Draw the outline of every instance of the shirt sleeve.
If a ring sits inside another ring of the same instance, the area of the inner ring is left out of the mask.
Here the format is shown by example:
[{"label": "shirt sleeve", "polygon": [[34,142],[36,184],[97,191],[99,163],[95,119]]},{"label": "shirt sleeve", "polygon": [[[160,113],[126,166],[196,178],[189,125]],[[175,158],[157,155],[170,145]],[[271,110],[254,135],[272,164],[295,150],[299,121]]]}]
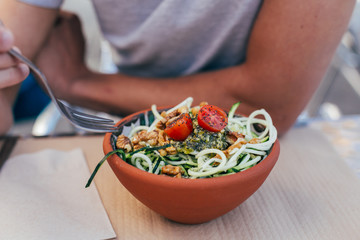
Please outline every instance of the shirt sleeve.
[{"label": "shirt sleeve", "polygon": [[36,6],[47,8],[55,9],[60,7],[63,2],[63,0],[19,0],[22,2]]}]

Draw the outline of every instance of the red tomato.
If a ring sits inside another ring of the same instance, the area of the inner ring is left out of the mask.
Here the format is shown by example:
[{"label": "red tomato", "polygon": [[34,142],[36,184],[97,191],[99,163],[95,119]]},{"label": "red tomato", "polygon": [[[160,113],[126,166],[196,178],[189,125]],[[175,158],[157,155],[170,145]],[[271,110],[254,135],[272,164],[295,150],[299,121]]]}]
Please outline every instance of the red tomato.
[{"label": "red tomato", "polygon": [[218,132],[225,128],[227,124],[228,120],[227,119],[227,114],[220,108],[216,106],[210,105],[206,105],[200,108],[198,115],[198,122],[201,127],[206,130],[214,132]]},{"label": "red tomato", "polygon": [[177,141],[182,141],[186,139],[191,133],[193,129],[192,121],[189,114],[187,113],[183,113],[176,119],[168,125],[167,126],[164,131],[171,138]]}]

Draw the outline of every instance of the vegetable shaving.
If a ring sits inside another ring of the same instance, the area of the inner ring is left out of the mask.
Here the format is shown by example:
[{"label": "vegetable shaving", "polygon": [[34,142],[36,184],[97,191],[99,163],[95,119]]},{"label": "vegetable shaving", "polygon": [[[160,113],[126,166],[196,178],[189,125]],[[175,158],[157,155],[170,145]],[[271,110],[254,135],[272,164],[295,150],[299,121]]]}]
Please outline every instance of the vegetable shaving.
[{"label": "vegetable shaving", "polygon": [[[269,114],[263,109],[252,112],[248,117],[236,115],[235,113],[240,103],[235,103],[227,114],[219,108],[204,102],[197,106],[191,107],[193,99],[189,97],[176,106],[166,111],[158,112],[156,105],[152,105],[151,110],[155,118],[150,126],[133,126],[128,136],[118,135],[116,142],[116,149],[104,157],[100,162],[88,182],[88,186],[101,165],[110,155],[115,153],[119,154],[124,161],[144,171],[155,174],[181,178],[188,178],[192,179],[217,177],[232,174],[243,171],[257,164],[267,157],[277,137],[277,131]],[[254,124],[261,125],[262,132],[255,131]]]}]

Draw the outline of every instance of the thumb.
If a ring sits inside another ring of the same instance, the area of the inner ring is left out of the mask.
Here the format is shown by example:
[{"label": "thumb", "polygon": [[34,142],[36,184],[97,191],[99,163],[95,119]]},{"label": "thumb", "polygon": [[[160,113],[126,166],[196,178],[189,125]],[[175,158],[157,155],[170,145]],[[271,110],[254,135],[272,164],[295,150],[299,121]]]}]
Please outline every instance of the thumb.
[{"label": "thumb", "polygon": [[12,45],[13,47],[14,37],[11,31],[7,29],[3,26],[0,25],[0,52],[6,52],[11,49]]}]

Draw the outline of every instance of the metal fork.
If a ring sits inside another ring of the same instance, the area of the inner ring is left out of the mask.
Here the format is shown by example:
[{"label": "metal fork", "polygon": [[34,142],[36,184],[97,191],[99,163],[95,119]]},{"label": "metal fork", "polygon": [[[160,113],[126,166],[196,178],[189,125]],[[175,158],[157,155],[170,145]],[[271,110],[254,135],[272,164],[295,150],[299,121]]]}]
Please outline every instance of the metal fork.
[{"label": "metal fork", "polygon": [[87,131],[96,132],[115,132],[119,129],[114,125],[114,121],[111,119],[101,117],[89,114],[76,110],[63,100],[57,99],[52,92],[50,87],[45,76],[31,61],[21,54],[13,49],[10,49],[8,53],[28,65],[29,67],[36,76],[44,85],[51,99],[55,104],[58,109],[71,123],[77,127]]}]

